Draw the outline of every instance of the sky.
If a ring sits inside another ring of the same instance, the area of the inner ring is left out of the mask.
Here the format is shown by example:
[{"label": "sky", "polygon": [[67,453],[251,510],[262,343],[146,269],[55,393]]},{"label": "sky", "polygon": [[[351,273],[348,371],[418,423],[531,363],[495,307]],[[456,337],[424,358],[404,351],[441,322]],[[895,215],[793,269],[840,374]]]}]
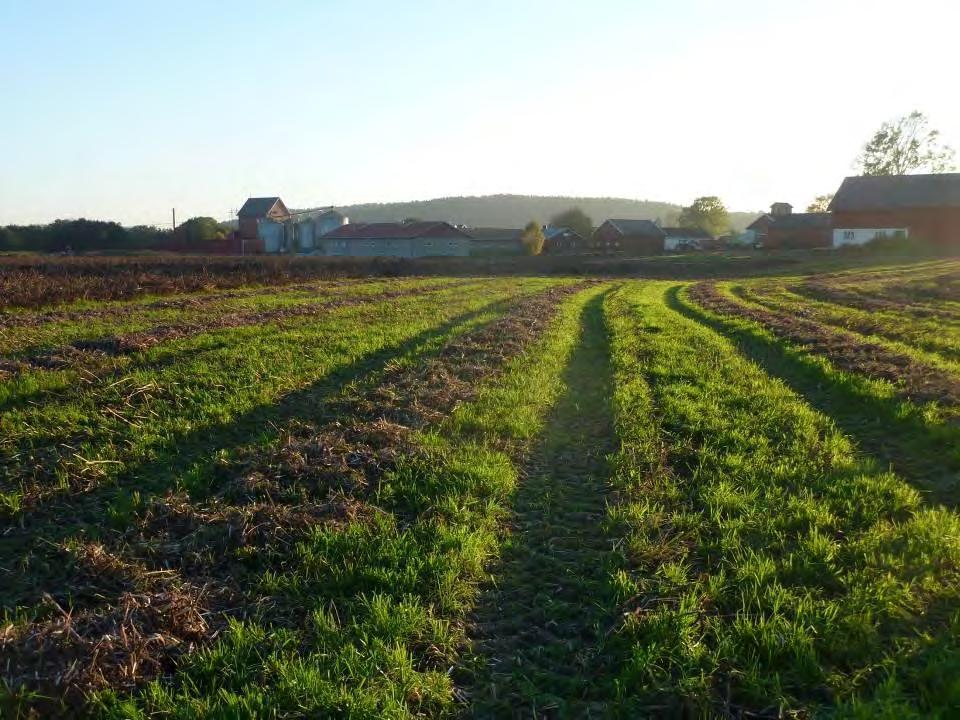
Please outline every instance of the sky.
[{"label": "sky", "polygon": [[816,195],[832,192],[849,173],[860,147],[882,122],[918,109],[960,150],[960,4],[953,0],[804,0],[672,0],[293,0],[270,2],[0,0],[0,225],[82,217],[159,225],[201,214],[227,220],[249,195],[280,195],[290,208],[500,193],[626,197],[688,204],[699,195],[719,195],[732,210],[755,211],[781,199],[802,208]]}]

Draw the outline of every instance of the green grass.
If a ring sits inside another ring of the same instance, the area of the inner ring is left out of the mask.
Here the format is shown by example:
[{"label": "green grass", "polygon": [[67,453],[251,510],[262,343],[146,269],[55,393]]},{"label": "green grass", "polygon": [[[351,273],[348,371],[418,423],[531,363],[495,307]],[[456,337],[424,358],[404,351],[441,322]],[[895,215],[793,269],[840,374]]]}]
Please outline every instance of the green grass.
[{"label": "green grass", "polygon": [[[135,683],[113,674],[80,697],[37,682],[0,688],[0,716],[74,715],[106,718],[725,717],[956,717],[960,709],[960,433],[956,407],[908,401],[895,383],[845,371],[754,321],[704,310],[679,282],[616,281],[585,286],[556,304],[538,305],[530,298],[573,281],[543,278],[318,283],[281,289],[241,288],[201,306],[153,306],[154,299],[64,305],[57,312],[93,311],[93,318],[25,311],[6,330],[14,354],[230,313],[292,308],[345,297],[351,304],[319,313],[198,332],[125,355],[92,359],[65,370],[15,369],[0,375],[0,562],[0,675],[5,681],[34,658],[16,640],[26,628],[61,628],[43,658],[76,651],[74,638],[112,638],[103,653],[122,658],[129,648],[116,638],[141,628],[158,648]],[[888,301],[882,313],[806,298],[799,289],[810,277],[721,282],[727,296],[850,331],[951,373],[954,326],[910,313],[949,308],[957,262],[896,263],[893,256],[858,269],[852,255],[796,260],[796,270],[836,269],[814,281]],[[198,603],[208,626],[197,636],[137,603],[179,594]],[[663,262],[712,266],[704,257]],[[912,296],[913,310],[888,304]]]},{"label": "green grass", "polygon": [[798,315],[830,326],[857,333],[896,352],[909,354],[930,365],[960,375],[960,317],[955,322],[942,318],[919,318],[899,312],[855,309],[813,299],[796,293],[779,284],[728,283],[717,286],[729,296],[782,314]]},{"label": "green grass", "polygon": [[463,649],[465,615],[477,598],[477,586],[499,542],[499,524],[519,477],[513,454],[542,431],[546,412],[562,388],[561,374],[576,343],[581,307],[600,291],[593,289],[573,298],[530,351],[510,362],[496,382],[481,388],[475,401],[463,406],[437,428],[415,437],[421,452],[404,460],[385,479],[372,499],[379,511],[373,523],[358,522],[341,529],[319,527],[299,542],[282,570],[263,573],[255,590],[297,610],[304,618],[291,627],[276,627],[255,618],[234,623],[212,648],[189,657],[173,684],[155,682],[134,700],[103,692],[94,701],[103,717],[261,717],[268,713],[280,716],[404,717],[454,715],[459,709],[448,670]]},{"label": "green grass", "polygon": [[650,285],[614,296],[611,302],[616,420],[624,446],[619,455],[617,479],[625,500],[612,511],[611,520],[624,534],[625,556],[634,568],[613,578],[626,609],[623,624],[606,650],[619,660],[618,684],[624,705],[633,712],[738,713],[744,711],[773,715],[793,711],[869,716],[949,717],[960,702],[960,687],[953,681],[960,657],[955,631],[960,590],[960,519],[949,510],[925,507],[920,495],[901,479],[860,454],[834,423],[785,386],[739,355],[735,346],[708,327],[668,308],[666,285]]}]

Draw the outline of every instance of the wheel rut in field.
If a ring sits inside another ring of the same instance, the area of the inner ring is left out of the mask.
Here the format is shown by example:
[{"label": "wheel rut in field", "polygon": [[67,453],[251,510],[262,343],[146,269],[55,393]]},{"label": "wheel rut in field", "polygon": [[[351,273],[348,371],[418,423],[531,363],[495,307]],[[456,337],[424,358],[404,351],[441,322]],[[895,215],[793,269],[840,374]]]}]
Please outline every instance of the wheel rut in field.
[{"label": "wheel rut in field", "polygon": [[514,516],[493,581],[480,600],[472,631],[474,657],[469,680],[467,714],[476,717],[587,717],[603,713],[594,682],[597,649],[609,624],[609,614],[604,605],[612,544],[603,531],[609,482],[607,455],[613,451],[614,434],[610,404],[611,376],[601,297],[586,307],[582,317],[582,336],[565,372],[566,391],[550,413],[542,438],[527,457],[514,505]]}]

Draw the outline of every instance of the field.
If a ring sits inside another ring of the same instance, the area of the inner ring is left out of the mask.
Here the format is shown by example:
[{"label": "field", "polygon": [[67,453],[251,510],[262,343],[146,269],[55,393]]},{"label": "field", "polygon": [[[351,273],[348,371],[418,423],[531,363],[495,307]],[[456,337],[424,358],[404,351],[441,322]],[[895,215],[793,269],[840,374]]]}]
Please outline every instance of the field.
[{"label": "field", "polygon": [[492,717],[951,718],[960,710],[960,260],[866,265],[853,256],[809,271],[784,259],[736,275],[739,259],[727,258],[719,271],[666,264],[649,279],[554,274],[502,276],[381,271],[360,279],[356,268],[183,264],[165,260],[44,264],[16,258],[0,265],[0,715],[12,717],[186,718],[205,717]]}]

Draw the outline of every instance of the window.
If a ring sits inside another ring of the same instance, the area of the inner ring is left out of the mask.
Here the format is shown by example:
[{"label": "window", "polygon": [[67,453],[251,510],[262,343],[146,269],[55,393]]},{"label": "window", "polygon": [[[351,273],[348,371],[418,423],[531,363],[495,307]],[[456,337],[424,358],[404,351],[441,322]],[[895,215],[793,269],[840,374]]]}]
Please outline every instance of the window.
[{"label": "window", "polygon": [[846,240],[854,240],[855,238],[855,231],[851,230],[845,230],[843,233],[843,239]]}]

